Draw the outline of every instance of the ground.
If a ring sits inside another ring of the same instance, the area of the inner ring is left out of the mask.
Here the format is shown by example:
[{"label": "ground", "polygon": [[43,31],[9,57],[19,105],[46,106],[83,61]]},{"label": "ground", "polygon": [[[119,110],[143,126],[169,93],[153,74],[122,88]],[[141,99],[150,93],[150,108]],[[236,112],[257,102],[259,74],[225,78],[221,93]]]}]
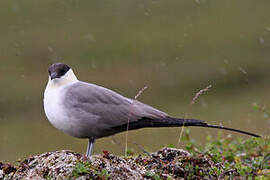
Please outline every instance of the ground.
[{"label": "ground", "polygon": [[102,155],[94,155],[88,158],[83,155],[67,150],[43,153],[43,154],[30,157],[22,161],[16,166],[6,163],[0,163],[0,179],[55,179],[77,179],[81,180],[88,179],[145,179],[151,179],[155,180],[164,179],[168,180],[173,179],[264,179],[270,179],[270,146],[269,139],[265,138],[253,138],[245,140],[241,139],[236,140],[229,137],[225,139],[219,138],[210,142],[204,146],[204,149],[199,149],[202,147],[197,147],[194,142],[190,141],[186,144],[187,151],[180,149],[170,147],[166,147],[154,153],[145,152],[145,155],[139,155],[129,154],[129,156],[121,157],[112,154],[105,150]]}]

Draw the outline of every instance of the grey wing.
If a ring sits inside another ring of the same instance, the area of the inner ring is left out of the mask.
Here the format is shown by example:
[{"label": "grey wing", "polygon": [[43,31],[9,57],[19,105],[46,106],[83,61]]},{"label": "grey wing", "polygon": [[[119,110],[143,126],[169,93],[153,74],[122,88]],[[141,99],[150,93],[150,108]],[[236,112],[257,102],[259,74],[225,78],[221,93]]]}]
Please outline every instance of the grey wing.
[{"label": "grey wing", "polygon": [[127,124],[127,122],[135,122],[145,117],[152,119],[159,119],[163,118],[167,116],[167,114],[149,106],[138,101],[127,98],[113,91],[97,85],[86,83],[79,81],[66,88],[65,96],[65,105],[69,110],[69,116],[73,116],[72,119],[77,119],[86,128],[91,128],[91,132],[93,136],[100,137],[105,136],[116,133],[112,131],[113,128],[121,126]]}]

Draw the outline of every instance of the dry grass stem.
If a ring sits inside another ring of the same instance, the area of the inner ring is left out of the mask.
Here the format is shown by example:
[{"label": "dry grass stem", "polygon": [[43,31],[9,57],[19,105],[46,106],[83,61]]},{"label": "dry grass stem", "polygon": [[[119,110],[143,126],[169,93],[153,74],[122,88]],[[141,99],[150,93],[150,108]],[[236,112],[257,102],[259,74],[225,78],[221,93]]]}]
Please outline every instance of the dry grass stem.
[{"label": "dry grass stem", "polygon": [[[188,109],[185,114],[184,119],[186,119],[188,114],[189,108],[190,110],[191,105],[195,104],[197,99],[199,98],[199,96],[208,91],[209,91],[212,86],[211,84],[209,85],[205,88],[198,91],[192,99],[192,100],[189,106],[188,105]],[[177,146],[178,148],[181,142],[182,136],[183,136],[185,121],[183,125],[184,126],[182,126],[178,141]]]},{"label": "dry grass stem", "polygon": [[191,102],[191,104],[195,104],[196,100],[200,97],[199,96],[208,91],[209,91],[209,90],[212,86],[213,85],[208,85],[207,87],[198,91],[193,98]]},{"label": "dry grass stem", "polygon": [[146,86],[144,87],[138,92],[134,98],[136,100],[143,92],[145,90],[149,87]]},{"label": "dry grass stem", "polygon": [[239,69],[239,71],[243,73],[243,74],[247,74],[247,72],[244,68],[240,66]]},{"label": "dry grass stem", "polygon": [[[128,120],[126,132],[125,143],[125,156],[127,156],[127,151],[128,147],[127,143],[128,145],[128,135],[129,125],[131,113],[132,112],[133,102],[132,103],[131,108],[128,116]],[[136,100],[144,91],[145,90],[147,89],[147,86],[144,87],[138,92],[134,98]]]}]

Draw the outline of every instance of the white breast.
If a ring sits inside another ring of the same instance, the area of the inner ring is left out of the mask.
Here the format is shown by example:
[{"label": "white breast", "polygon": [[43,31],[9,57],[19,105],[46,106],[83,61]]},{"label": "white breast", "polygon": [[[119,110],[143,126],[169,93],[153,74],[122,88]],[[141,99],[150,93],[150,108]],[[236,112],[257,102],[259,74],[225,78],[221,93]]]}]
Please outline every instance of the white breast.
[{"label": "white breast", "polygon": [[45,113],[48,119],[53,126],[62,131],[72,136],[77,137],[86,137],[86,135],[89,130],[89,126],[75,117],[72,117],[68,114],[70,110],[69,108],[68,110],[65,104],[65,99],[68,97],[65,97],[65,93],[67,89],[73,85],[73,83],[79,82],[72,70],[71,68],[65,75],[59,78],[52,80],[49,78],[44,94],[44,107]]},{"label": "white breast", "polygon": [[58,129],[68,133],[69,129],[73,128],[72,127],[72,124],[69,123],[67,115],[66,115],[64,107],[62,101],[63,92],[62,90],[64,87],[51,88],[47,86],[44,95],[44,107],[45,113],[48,119],[52,125]]}]

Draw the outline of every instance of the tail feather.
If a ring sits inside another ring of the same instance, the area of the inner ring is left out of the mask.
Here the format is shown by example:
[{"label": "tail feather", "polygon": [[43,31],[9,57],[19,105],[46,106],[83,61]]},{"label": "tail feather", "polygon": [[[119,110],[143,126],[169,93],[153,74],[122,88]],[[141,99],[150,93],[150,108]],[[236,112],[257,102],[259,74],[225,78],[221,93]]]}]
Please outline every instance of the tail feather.
[{"label": "tail feather", "polygon": [[240,133],[256,137],[260,137],[262,136],[253,133],[237,129],[229,128],[217,125],[212,125],[208,124],[204,126],[201,127],[214,128],[218,129],[222,129],[226,130]]},{"label": "tail feather", "polygon": [[[142,128],[151,127],[174,127],[189,126],[193,126],[204,127],[209,128],[222,129],[226,130],[240,133],[256,137],[262,137],[258,135],[253,133],[252,133],[236,129],[224,127],[219,125],[214,125],[208,124],[205,122],[201,120],[191,119],[183,119],[168,117],[161,119],[153,119],[145,117],[135,122],[131,122],[130,121],[128,130],[133,130]],[[127,128],[127,124],[123,124],[123,125],[111,128],[118,132],[125,131]]]},{"label": "tail feather", "polygon": [[210,128],[221,129],[236,132],[252,136],[256,137],[260,137],[262,136],[249,132],[248,132],[241,130],[230,128],[225,127],[220,125],[214,125],[208,124],[205,122],[201,120],[191,119],[185,119],[173,118],[169,117],[164,120],[170,123],[168,124],[173,124],[177,126],[196,126]]}]

